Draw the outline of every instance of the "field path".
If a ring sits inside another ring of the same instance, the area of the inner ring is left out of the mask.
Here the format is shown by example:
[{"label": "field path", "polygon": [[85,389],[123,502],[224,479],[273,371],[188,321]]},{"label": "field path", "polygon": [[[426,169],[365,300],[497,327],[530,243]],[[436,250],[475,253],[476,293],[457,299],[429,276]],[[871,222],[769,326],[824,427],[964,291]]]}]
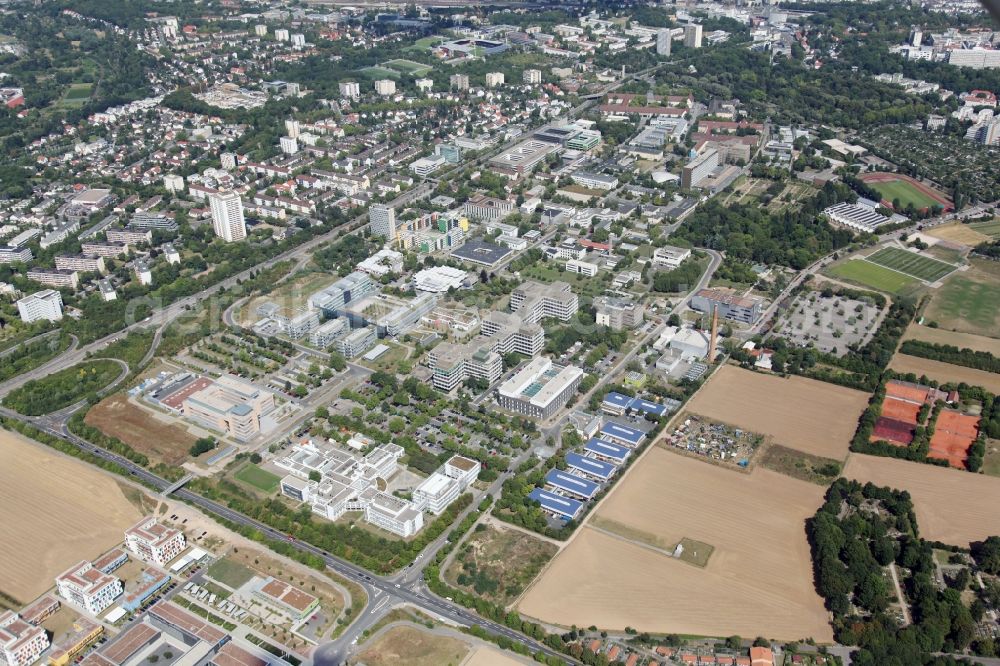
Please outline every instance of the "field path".
[{"label": "field path", "polygon": [[896,595],[900,605],[903,616],[904,626],[909,626],[912,622],[908,605],[904,596],[899,582],[897,570],[894,561],[889,566],[889,570],[891,575]]}]

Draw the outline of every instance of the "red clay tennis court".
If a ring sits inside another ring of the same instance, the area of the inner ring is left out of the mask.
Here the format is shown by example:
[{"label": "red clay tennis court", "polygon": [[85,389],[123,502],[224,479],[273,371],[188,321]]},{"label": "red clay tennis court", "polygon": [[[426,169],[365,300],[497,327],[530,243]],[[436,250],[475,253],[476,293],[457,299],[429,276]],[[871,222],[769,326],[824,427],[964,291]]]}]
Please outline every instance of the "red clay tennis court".
[{"label": "red clay tennis court", "polygon": [[953,410],[942,410],[938,417],[934,433],[930,441],[928,456],[936,459],[947,460],[950,466],[964,469],[968,456],[968,451],[978,435],[979,416],[965,415]]},{"label": "red clay tennis court", "polygon": [[886,418],[914,424],[918,423],[918,414],[922,405],[886,396],[883,403],[881,412],[882,416]]},{"label": "red clay tennis court", "polygon": [[919,385],[910,383],[902,382],[898,380],[892,380],[886,383],[886,398],[892,397],[920,404],[928,401],[931,396],[932,389]]}]

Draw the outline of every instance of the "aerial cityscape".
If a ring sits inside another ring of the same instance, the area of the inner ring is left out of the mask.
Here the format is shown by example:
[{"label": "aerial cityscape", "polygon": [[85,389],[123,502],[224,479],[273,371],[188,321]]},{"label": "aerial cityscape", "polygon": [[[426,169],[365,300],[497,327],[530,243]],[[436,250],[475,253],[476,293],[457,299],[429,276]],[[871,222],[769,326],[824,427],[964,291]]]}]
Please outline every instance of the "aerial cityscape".
[{"label": "aerial cityscape", "polygon": [[580,666],[1000,666],[1000,15],[975,0],[362,0],[0,0],[0,666]]}]

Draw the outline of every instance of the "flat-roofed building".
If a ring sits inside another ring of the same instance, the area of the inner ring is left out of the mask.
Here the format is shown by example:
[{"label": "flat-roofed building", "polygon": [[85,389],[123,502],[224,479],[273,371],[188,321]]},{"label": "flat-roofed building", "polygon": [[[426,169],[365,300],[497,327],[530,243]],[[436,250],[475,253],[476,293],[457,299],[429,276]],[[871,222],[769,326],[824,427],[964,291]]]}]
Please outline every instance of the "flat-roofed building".
[{"label": "flat-roofed building", "polygon": [[469,272],[449,266],[437,266],[421,270],[413,275],[412,282],[414,290],[435,293],[445,293],[453,289],[461,289],[469,278]]},{"label": "flat-roofed building", "polygon": [[59,255],[55,257],[55,265],[56,269],[73,271],[105,273],[106,269],[103,257],[99,256],[91,256],[80,254],[78,255]]},{"label": "flat-roofed building", "polygon": [[346,319],[339,318],[326,321],[317,328],[311,331],[309,340],[311,344],[322,349],[328,348],[338,339],[348,334],[350,330],[350,326]]},{"label": "flat-roofed building", "polygon": [[377,278],[390,274],[398,274],[403,272],[404,258],[403,254],[397,251],[387,248],[383,248],[371,256],[357,264],[356,269]]},{"label": "flat-roofed building", "polygon": [[698,187],[701,182],[708,178],[713,171],[720,165],[720,158],[719,151],[715,149],[708,149],[692,160],[682,168],[681,179],[681,186],[684,188],[691,188]]},{"label": "flat-roofed building", "polygon": [[435,388],[449,393],[468,379],[478,379],[490,384],[498,380],[502,374],[503,361],[501,356],[491,349],[490,345],[474,342],[463,344],[445,342],[436,346],[429,354],[428,359],[432,372],[432,380]]},{"label": "flat-roofed building", "polygon": [[147,516],[125,531],[125,544],[128,549],[146,561],[154,563],[162,567],[181,553],[187,545],[184,534],[179,530],[159,524],[153,516]]},{"label": "flat-roofed building", "polygon": [[123,586],[121,580],[114,576],[102,572],[86,561],[81,561],[56,578],[56,585],[58,593],[65,599],[83,608],[92,615],[98,615],[113,604],[115,599],[123,593]]},{"label": "flat-roofed building", "polygon": [[333,344],[336,351],[348,359],[352,359],[364,353],[373,346],[374,346],[378,339],[375,328],[369,326],[356,329],[346,335],[335,340]]},{"label": "flat-roofed building", "polygon": [[632,329],[642,324],[644,320],[645,309],[643,305],[623,298],[604,296],[594,297],[593,304],[596,311],[596,324],[606,326],[614,330]]},{"label": "flat-roofed building", "polygon": [[13,611],[8,610],[0,614],[0,658],[8,666],[28,666],[38,660],[42,652],[50,645],[47,633],[42,627],[36,626],[28,622]]},{"label": "flat-roofed building", "polygon": [[253,591],[253,595],[268,605],[276,608],[285,613],[294,623],[307,617],[319,607],[319,599],[315,596],[293,586],[285,582],[268,576]]},{"label": "flat-roofed building", "polygon": [[71,631],[58,638],[58,642],[54,644],[48,655],[48,666],[67,666],[94,644],[104,633],[103,625],[81,617],[76,620]]},{"label": "flat-roofed building", "polygon": [[27,247],[21,247],[5,246],[0,248],[0,264],[27,263],[33,259],[33,253],[31,249]]},{"label": "flat-roofed building", "polygon": [[527,323],[536,323],[544,318],[555,318],[565,322],[577,313],[579,305],[578,297],[572,290],[569,284],[561,281],[545,284],[533,281],[528,281],[517,287],[512,293],[510,300],[510,307],[512,312],[517,312]]},{"label": "flat-roofed building", "polygon": [[320,311],[329,318],[340,316],[347,304],[359,300],[372,293],[378,291],[378,286],[367,273],[356,271],[344,277],[339,279],[324,289],[314,293],[309,298],[309,307]]},{"label": "flat-roofed building", "polygon": [[734,290],[726,288],[709,288],[698,291],[692,298],[689,305],[693,309],[708,314],[714,310],[718,311],[720,318],[750,324],[755,323],[762,313],[763,303],[761,299],[750,296],[743,296]]},{"label": "flat-roofed building", "polygon": [[823,213],[832,221],[857,231],[870,232],[889,222],[889,219],[867,206],[845,203],[839,203],[824,209]]},{"label": "flat-roofed building", "polygon": [[105,232],[105,236],[108,243],[115,243],[127,245],[134,245],[142,243],[148,244],[152,244],[152,230],[147,230],[129,229],[109,229]]},{"label": "flat-roofed building", "polygon": [[574,183],[586,188],[604,190],[611,190],[619,186],[619,182],[617,177],[608,175],[582,171],[577,171],[571,177]]},{"label": "flat-roofed building", "polygon": [[563,150],[561,145],[540,140],[532,137],[516,145],[489,160],[490,167],[499,173],[517,178],[528,174],[551,154]]},{"label": "flat-roofed building", "polygon": [[531,357],[537,356],[544,348],[545,340],[544,329],[537,323],[526,323],[519,315],[497,311],[490,311],[488,315],[482,319],[481,330],[482,335],[490,339],[494,351],[501,355],[514,352]]},{"label": "flat-roofed building", "polygon": [[555,365],[550,359],[543,357],[536,357],[497,389],[497,400],[502,408],[545,420],[561,409],[573,394],[585,374],[581,369],[571,365],[563,366]]},{"label": "flat-roofed building", "polygon": [[599,270],[598,264],[587,262],[577,259],[571,259],[566,262],[565,268],[567,272],[580,274],[588,277],[592,277],[596,276]]},{"label": "flat-roofed building", "polygon": [[487,196],[478,192],[464,204],[464,212],[467,217],[477,220],[490,221],[496,221],[504,218],[511,214],[514,210],[516,202],[508,199],[499,199]]},{"label": "flat-roofed building", "polygon": [[261,417],[273,410],[275,405],[273,394],[231,376],[223,375],[207,387],[188,396],[182,403],[183,415],[216,431],[226,433],[240,441],[247,441],[258,435],[261,429]]},{"label": "flat-roofed building", "polygon": [[413,491],[413,503],[422,510],[426,510],[435,515],[439,515],[473,483],[478,476],[481,466],[478,461],[457,455],[449,459],[441,468],[426,479]]},{"label": "flat-roofed building", "polygon": [[81,252],[86,255],[108,258],[115,258],[122,255],[126,255],[130,252],[128,245],[123,243],[113,243],[91,242],[81,244]]},{"label": "flat-roofed building", "polygon": [[677,268],[687,259],[691,256],[691,250],[687,248],[682,248],[671,246],[663,246],[654,250],[652,257],[653,264],[656,266],[662,266],[671,269]]},{"label": "flat-roofed building", "polygon": [[43,290],[21,298],[17,302],[18,311],[21,318],[25,323],[32,323],[39,320],[58,321],[62,319],[63,315],[62,307],[63,303],[61,295],[57,290]]},{"label": "flat-roofed building", "polygon": [[73,289],[77,289],[79,282],[79,275],[77,271],[69,270],[34,268],[27,271],[26,277],[41,284],[56,287],[67,287]]}]

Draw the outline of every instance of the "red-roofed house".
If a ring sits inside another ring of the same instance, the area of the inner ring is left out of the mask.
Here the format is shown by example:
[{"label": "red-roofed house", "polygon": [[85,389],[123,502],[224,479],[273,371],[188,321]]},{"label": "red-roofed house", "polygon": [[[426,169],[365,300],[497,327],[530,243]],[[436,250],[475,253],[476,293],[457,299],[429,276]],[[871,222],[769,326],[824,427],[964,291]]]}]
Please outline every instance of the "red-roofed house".
[{"label": "red-roofed house", "polygon": [[752,647],[750,650],[750,656],[751,666],[774,666],[773,654],[770,648],[766,647]]}]

